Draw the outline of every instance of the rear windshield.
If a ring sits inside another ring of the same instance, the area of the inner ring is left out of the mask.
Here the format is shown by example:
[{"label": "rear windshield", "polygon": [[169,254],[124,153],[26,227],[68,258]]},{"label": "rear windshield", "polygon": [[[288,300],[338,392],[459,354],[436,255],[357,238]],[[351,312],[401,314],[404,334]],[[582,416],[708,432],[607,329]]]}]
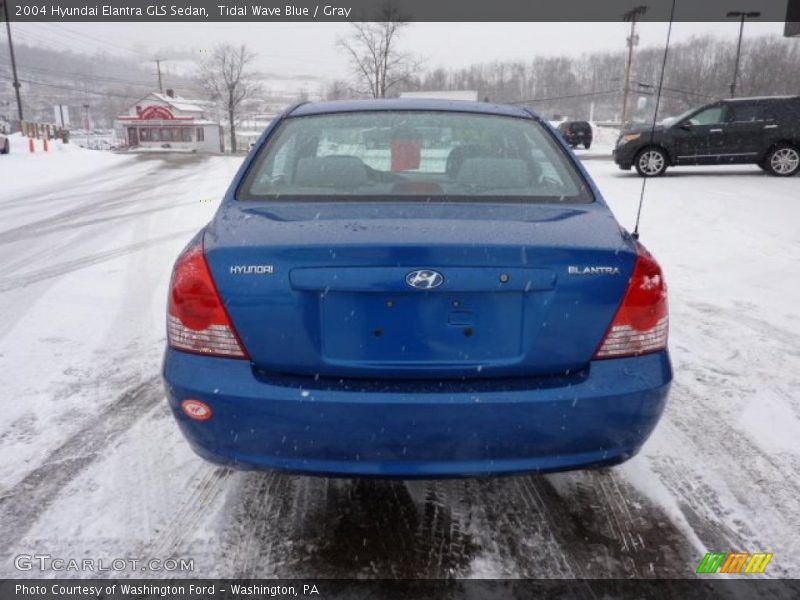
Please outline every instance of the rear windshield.
[{"label": "rear windshield", "polygon": [[539,122],[529,119],[453,112],[399,111],[377,111],[296,117],[284,120],[251,165],[236,196],[244,200],[316,201],[325,200],[403,200],[485,202],[591,202],[593,198],[584,180],[562,150]]}]

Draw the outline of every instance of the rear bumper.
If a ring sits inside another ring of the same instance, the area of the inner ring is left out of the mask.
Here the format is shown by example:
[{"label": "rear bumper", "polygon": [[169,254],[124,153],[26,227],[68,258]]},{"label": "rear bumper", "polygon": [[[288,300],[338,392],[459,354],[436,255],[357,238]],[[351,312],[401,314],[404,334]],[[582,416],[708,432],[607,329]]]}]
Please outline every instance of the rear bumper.
[{"label": "rear bumper", "polygon": [[[664,408],[672,375],[667,352],[635,358],[597,361],[580,374],[556,378],[485,380],[466,382],[319,381],[257,375],[246,361],[195,356],[169,349],[165,355],[164,376],[169,403],[184,435],[198,454],[211,461],[243,468],[272,469],[340,476],[426,477],[467,476],[536,471],[555,471],[620,463],[634,455],[652,432]],[[214,415],[206,421],[190,420],[179,408],[184,399],[199,399],[211,406]]]}]

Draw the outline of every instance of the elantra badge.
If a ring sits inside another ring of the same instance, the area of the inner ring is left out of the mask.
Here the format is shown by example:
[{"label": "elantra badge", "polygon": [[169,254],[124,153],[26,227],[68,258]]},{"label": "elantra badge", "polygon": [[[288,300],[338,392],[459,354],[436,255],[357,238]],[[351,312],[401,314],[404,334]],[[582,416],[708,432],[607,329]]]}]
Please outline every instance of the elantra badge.
[{"label": "elantra badge", "polygon": [[570,265],[568,268],[568,274],[573,275],[617,275],[621,273],[618,267],[606,266],[576,266]]},{"label": "elantra badge", "polygon": [[433,270],[418,270],[410,272],[406,276],[406,283],[410,286],[419,289],[432,289],[440,286],[444,281],[442,274]]}]

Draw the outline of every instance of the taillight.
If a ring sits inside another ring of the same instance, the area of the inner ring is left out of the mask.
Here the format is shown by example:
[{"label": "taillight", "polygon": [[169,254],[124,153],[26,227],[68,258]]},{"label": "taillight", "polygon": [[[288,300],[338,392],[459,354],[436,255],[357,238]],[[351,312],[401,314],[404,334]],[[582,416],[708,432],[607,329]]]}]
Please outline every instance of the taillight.
[{"label": "taillight", "polygon": [[594,359],[615,358],[653,353],[666,348],[668,335],[668,318],[667,289],[660,266],[644,247],[637,243],[638,255],[625,297],[603,341],[595,355]]},{"label": "taillight", "polygon": [[170,286],[167,325],[168,343],[174,349],[201,354],[234,358],[248,358],[220,298],[204,255],[202,243],[198,243],[180,256],[175,265]]}]

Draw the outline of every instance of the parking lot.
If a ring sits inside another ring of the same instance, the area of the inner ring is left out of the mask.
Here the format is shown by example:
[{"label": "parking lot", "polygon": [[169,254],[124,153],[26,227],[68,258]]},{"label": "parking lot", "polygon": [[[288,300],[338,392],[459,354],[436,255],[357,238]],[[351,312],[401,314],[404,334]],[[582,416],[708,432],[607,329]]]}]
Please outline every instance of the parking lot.
[{"label": "parking lot", "polygon": [[[659,258],[670,286],[672,354],[676,378],[665,417],[639,457],[610,470],[484,479],[435,481],[338,480],[271,473],[239,472],[207,464],[189,450],[168,411],[158,372],[164,344],[164,309],[171,264],[183,245],[212,215],[241,158],[182,155],[108,155],[92,164],[81,164],[70,174],[41,162],[37,177],[0,198],[0,358],[2,424],[0,428],[0,577],[24,576],[14,565],[14,556],[46,552],[55,557],[192,558],[194,569],[169,576],[316,577],[690,577],[706,551],[774,552],[767,576],[800,577],[800,456],[796,442],[800,433],[800,286],[800,180],[771,178],[754,166],[678,168],[647,182],[640,238]],[[642,180],[595,152],[584,162],[622,224],[633,227]],[[27,165],[0,161],[0,180]],[[36,159],[58,161],[58,153]]]}]

